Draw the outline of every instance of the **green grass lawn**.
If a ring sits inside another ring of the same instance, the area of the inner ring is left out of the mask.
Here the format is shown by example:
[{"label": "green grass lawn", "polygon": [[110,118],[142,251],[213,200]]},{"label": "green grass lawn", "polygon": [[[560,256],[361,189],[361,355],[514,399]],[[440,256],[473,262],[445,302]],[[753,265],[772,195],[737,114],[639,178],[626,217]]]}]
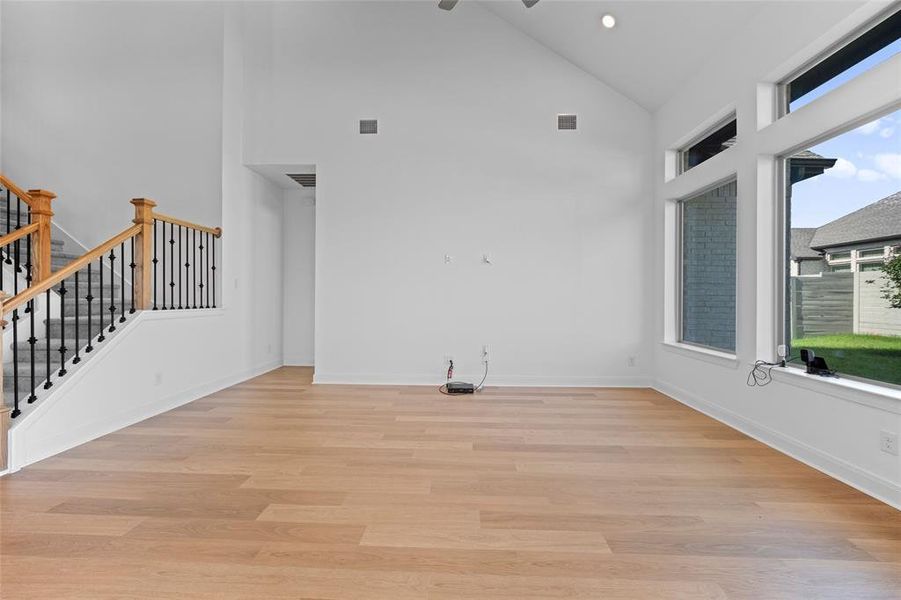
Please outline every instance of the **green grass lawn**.
[{"label": "green grass lawn", "polygon": [[792,356],[797,356],[802,348],[812,349],[816,355],[824,357],[830,367],[841,374],[866,378],[901,385],[901,336],[858,335],[854,334],[840,334],[838,335],[817,336],[793,340],[792,345]]}]

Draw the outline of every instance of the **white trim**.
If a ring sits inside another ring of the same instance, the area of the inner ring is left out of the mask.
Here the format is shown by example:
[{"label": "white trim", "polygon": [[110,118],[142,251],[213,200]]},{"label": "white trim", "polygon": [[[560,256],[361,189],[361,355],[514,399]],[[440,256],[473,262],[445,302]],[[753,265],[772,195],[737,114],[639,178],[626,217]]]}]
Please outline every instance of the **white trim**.
[{"label": "white trim", "polygon": [[901,415],[901,389],[892,388],[853,379],[824,377],[816,375],[810,375],[800,368],[792,366],[773,369],[774,379],[796,387],[799,387],[844,400],[860,404],[888,412]]},{"label": "white trim", "polygon": [[678,342],[665,341],[660,344],[665,350],[695,359],[704,360],[704,361],[734,369],[738,368],[740,361],[736,355],[714,349]]},{"label": "white trim", "polygon": [[[508,387],[570,387],[577,388],[590,387],[645,388],[650,386],[651,379],[645,375],[633,376],[544,376],[522,375],[503,375],[493,376],[489,374],[485,387],[503,386]],[[314,384],[373,385],[424,385],[437,387],[445,383],[440,375],[430,374],[323,373],[316,370],[313,380]],[[483,374],[456,374],[455,380],[477,382],[481,380]]]},{"label": "white trim", "polygon": [[654,389],[668,396],[789,456],[897,509],[901,510],[901,486],[885,478],[850,463],[838,457],[825,452],[729,410],[708,402],[679,387],[657,380],[654,384]]},{"label": "white trim", "polygon": [[300,355],[287,355],[283,357],[283,362],[284,366],[285,366],[315,367],[313,359],[306,356]]}]

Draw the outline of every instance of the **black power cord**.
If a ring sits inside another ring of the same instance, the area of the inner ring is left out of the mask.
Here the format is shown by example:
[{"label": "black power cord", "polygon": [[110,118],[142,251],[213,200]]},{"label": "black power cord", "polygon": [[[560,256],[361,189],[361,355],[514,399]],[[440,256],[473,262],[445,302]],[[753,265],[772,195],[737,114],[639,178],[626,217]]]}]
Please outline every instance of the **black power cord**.
[{"label": "black power cord", "polygon": [[761,360],[756,361],[748,375],[746,384],[751,387],[763,387],[772,383],[772,372],[775,367],[785,367],[788,363],[799,359],[801,357],[792,357],[794,358],[785,359],[778,362],[769,362]]},{"label": "black power cord", "polygon": [[[455,396],[460,394],[452,394],[447,391],[447,385],[453,376],[454,367],[453,360],[450,360],[447,375],[447,383],[441,385],[438,389],[440,393],[451,396]],[[475,387],[474,391],[479,393],[483,389],[485,381],[486,381],[489,369],[489,364],[487,360],[484,362],[485,366],[483,377],[480,383]]]}]

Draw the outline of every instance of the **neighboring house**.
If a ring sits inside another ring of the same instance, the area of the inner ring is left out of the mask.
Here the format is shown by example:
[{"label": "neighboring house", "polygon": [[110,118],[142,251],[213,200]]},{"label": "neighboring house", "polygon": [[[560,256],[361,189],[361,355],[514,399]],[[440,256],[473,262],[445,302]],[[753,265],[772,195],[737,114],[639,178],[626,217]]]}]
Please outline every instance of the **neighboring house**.
[{"label": "neighboring house", "polygon": [[833,221],[816,229],[809,244],[810,249],[822,255],[828,271],[873,271],[880,270],[885,261],[901,252],[901,192],[897,192],[889,196]]},{"label": "neighboring house", "polygon": [[811,242],[818,228],[792,228],[790,239],[790,276],[817,275],[823,272],[825,264],[823,255],[810,247]]}]

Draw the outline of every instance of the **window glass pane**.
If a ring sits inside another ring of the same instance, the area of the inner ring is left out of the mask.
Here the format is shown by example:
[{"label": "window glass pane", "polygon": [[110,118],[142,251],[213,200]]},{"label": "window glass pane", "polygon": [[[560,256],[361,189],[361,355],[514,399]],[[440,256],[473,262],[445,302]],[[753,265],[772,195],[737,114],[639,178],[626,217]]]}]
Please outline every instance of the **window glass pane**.
[{"label": "window glass pane", "polygon": [[878,262],[880,263],[864,263],[859,266],[859,271],[863,272],[872,271],[883,271],[884,263]]},{"label": "window glass pane", "polygon": [[733,181],[706,193],[682,202],[682,220],[681,341],[730,352],[735,352],[736,231],[736,182]]},{"label": "window glass pane", "polygon": [[[811,349],[841,375],[901,385],[901,306],[896,307],[890,299],[893,294],[901,294],[901,282],[891,277],[890,272],[901,273],[901,258],[884,249],[901,245],[901,111],[896,111],[846,133],[832,138],[787,159],[788,187],[786,194],[789,248],[786,258],[786,339],[794,358],[805,348]],[[892,270],[890,261],[898,261],[899,267]],[[803,272],[796,264],[803,260]]]},{"label": "window glass pane", "polygon": [[722,152],[734,144],[737,133],[737,122],[733,115],[728,121],[689,146],[680,150],[680,172],[684,172]]},{"label": "window glass pane", "polygon": [[830,55],[786,84],[786,97],[789,111],[795,110],[832,90],[901,52],[901,12],[897,12]]},{"label": "window glass pane", "polygon": [[862,258],[865,257],[880,257],[884,256],[884,248],[876,248],[872,249],[863,250],[859,251],[858,256]]}]

